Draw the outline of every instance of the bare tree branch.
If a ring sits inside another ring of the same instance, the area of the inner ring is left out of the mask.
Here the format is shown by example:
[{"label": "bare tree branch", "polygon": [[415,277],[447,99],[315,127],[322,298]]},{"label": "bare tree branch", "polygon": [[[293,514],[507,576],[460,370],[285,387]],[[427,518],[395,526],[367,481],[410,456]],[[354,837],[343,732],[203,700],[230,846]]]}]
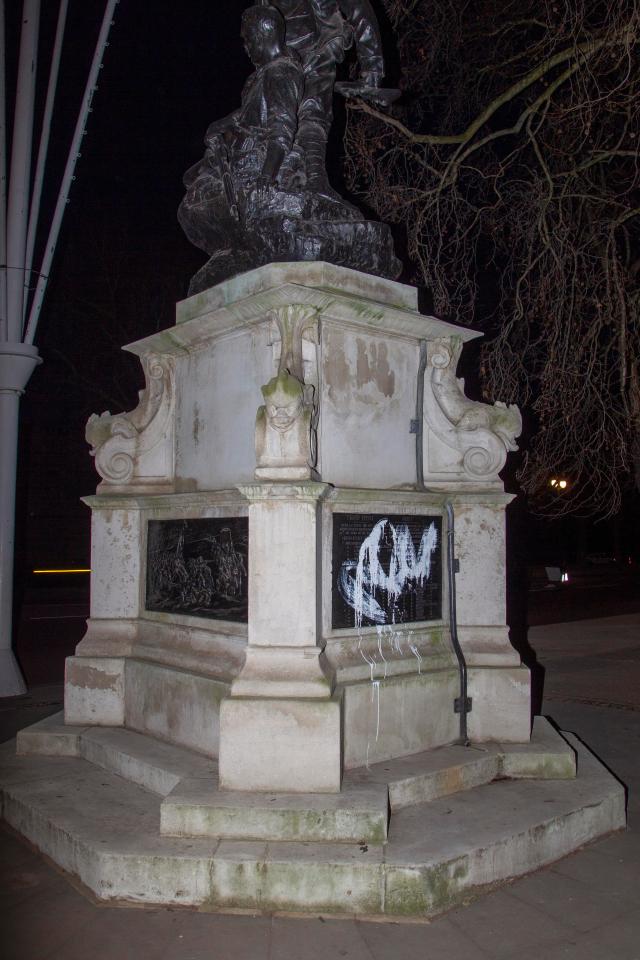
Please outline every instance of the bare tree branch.
[{"label": "bare tree branch", "polygon": [[[451,319],[484,327],[491,336],[481,357],[485,397],[519,403],[526,408],[529,435],[520,473],[522,485],[541,510],[607,515],[617,510],[624,483],[640,476],[640,212],[640,78],[637,67],[640,0],[603,4],[590,0],[477,0],[471,7],[448,0],[382,0],[397,32],[405,99],[391,116],[360,102],[348,107],[345,139],[347,180],[384,219],[404,229],[416,279],[431,289],[437,311]],[[550,496],[549,476],[563,471],[571,482],[564,497]]]}]

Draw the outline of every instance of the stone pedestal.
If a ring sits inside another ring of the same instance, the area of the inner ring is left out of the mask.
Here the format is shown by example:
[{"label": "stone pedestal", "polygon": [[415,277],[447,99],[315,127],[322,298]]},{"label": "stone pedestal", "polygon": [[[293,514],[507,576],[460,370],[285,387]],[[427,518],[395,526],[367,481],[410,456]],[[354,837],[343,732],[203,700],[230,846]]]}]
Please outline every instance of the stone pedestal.
[{"label": "stone pedestal", "polygon": [[[521,426],[517,408],[471,402],[455,372],[462,345],[479,334],[419,313],[415,289],[321,262],[266,265],[179,303],[176,326],[127,347],[140,357],[148,381],[135,412],[91,418],[86,431],[102,479],[97,496],[86,499],[93,512],[92,606],[87,633],[67,667],[66,720],[78,724],[119,724],[219,758],[222,790],[303,792],[339,792],[343,771],[453,743],[459,735],[459,667],[451,640],[448,592],[456,588],[460,643],[466,658],[472,707],[467,723],[471,740],[528,741],[530,728],[529,676],[508,640],[505,618],[504,526],[507,503],[499,475]],[[455,509],[455,553],[461,564],[453,585],[447,581],[447,502]]]},{"label": "stone pedestal", "polygon": [[[412,288],[320,263],[273,264],[221,284],[178,305],[177,325],[128,348],[140,356],[148,382],[133,413],[92,417],[86,429],[102,481],[92,498],[92,598],[87,633],[67,663],[64,719],[52,717],[19,734],[18,757],[0,778],[0,803],[10,824],[104,899],[239,909],[429,916],[503,880],[537,868],[624,824],[624,790],[574,738],[567,741],[539,717],[530,737],[529,674],[510,645],[505,620],[505,515],[509,501],[498,476],[521,425],[516,408],[470,401],[455,373],[460,349],[476,333],[420,314]],[[468,742],[460,742],[461,648],[468,675]],[[106,806],[119,812],[110,836]]]}]

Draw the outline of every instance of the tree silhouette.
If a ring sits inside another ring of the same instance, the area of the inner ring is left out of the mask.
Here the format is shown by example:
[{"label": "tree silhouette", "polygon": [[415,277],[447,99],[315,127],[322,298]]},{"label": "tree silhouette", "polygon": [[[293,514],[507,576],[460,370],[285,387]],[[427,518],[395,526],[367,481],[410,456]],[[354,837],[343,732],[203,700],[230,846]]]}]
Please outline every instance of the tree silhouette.
[{"label": "tree silhouette", "polygon": [[[461,323],[479,325],[492,335],[482,354],[482,384],[487,398],[519,403],[524,408],[530,430],[518,479],[541,512],[608,516],[618,509],[625,482],[640,484],[640,151],[640,77],[637,60],[640,20],[639,0],[505,0],[478,0],[471,5],[449,0],[382,0],[398,38],[403,99],[388,115],[360,101],[347,106],[346,167],[350,185],[387,221],[405,225],[416,279],[432,289],[435,311]],[[560,498],[548,487],[552,475],[568,476],[569,486]]]}]

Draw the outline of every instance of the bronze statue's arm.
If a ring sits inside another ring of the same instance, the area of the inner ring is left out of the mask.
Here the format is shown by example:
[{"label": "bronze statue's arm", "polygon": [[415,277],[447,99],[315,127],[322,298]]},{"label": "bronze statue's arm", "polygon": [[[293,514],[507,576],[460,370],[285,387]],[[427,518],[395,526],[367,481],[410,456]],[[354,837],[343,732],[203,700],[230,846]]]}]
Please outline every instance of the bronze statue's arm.
[{"label": "bronze statue's arm", "polygon": [[376,16],[369,0],[338,0],[340,9],[353,32],[358,59],[363,80],[370,86],[379,86],[384,75],[384,64],[380,32]]},{"label": "bronze statue's arm", "polygon": [[215,137],[224,135],[224,133],[233,129],[237,124],[240,114],[240,110],[235,110],[230,114],[211,123],[207,129],[205,136],[205,144]]}]

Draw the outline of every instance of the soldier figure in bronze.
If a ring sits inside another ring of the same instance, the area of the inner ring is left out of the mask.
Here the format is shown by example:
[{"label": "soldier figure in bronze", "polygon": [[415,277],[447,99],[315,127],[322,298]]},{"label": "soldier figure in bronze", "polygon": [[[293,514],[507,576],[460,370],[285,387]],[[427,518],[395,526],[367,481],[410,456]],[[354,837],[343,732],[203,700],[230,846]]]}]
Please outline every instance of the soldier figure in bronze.
[{"label": "soldier figure in bronze", "polygon": [[362,75],[360,83],[341,85],[356,88],[357,94],[376,100],[384,70],[377,22],[368,0],[275,0],[275,5],[265,4],[249,7],[242,16],[242,35],[246,50],[255,67],[243,89],[240,109],[211,125],[206,133],[204,158],[184,175],[187,192],[177,215],[188,238],[211,257],[192,279],[189,292],[193,294],[240,272],[274,261],[324,260],[383,276],[396,277],[400,269],[387,226],[367,220],[329,186],[325,162],[326,147],[331,121],[336,69],[350,45],[355,44]]}]

